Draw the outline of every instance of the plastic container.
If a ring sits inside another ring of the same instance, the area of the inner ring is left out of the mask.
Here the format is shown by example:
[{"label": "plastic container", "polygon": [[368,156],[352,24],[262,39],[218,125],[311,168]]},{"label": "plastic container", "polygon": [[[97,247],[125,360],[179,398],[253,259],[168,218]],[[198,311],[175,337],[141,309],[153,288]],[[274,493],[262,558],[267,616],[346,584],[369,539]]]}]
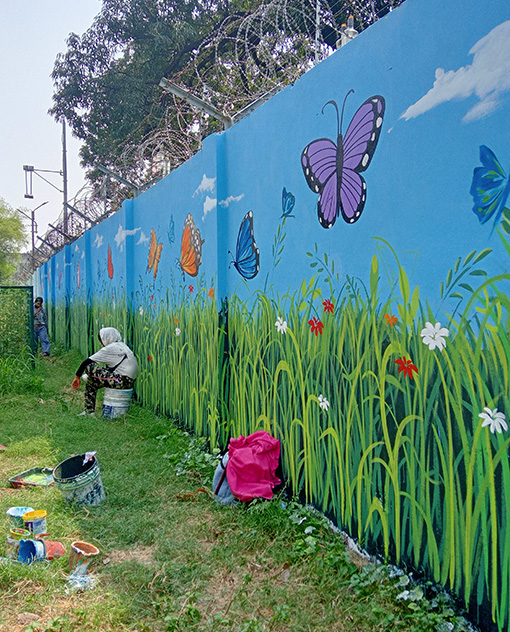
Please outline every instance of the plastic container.
[{"label": "plastic container", "polygon": [[23,539],[19,541],[18,561],[27,564],[40,560],[45,560],[45,544],[43,540],[25,540]]},{"label": "plastic container", "polygon": [[44,510],[33,510],[24,514],[23,517],[24,528],[30,532],[34,535],[41,535],[47,533],[46,522],[47,512]]},{"label": "plastic container", "polygon": [[74,456],[62,462],[55,467],[53,471],[54,480],[57,487],[61,492],[66,501],[75,503],[81,505],[98,505],[104,500],[105,496],[100,474],[100,470],[99,465],[95,456],[83,464],[85,454]]},{"label": "plastic container", "polygon": [[27,507],[15,506],[10,508],[6,511],[7,517],[8,515],[10,525],[14,528],[24,528],[23,515],[34,510],[32,507]]},{"label": "plastic container", "polygon": [[45,555],[46,559],[51,560],[57,557],[61,557],[61,556],[65,555],[65,547],[61,542],[49,540],[44,540],[45,548]]},{"label": "plastic container", "polygon": [[120,389],[104,388],[103,413],[102,412],[104,418],[111,419],[117,418],[123,416],[128,410],[132,397],[133,389]]},{"label": "plastic container", "polygon": [[97,547],[89,543],[81,541],[74,541],[71,546],[71,552],[69,560],[68,568],[73,575],[85,575],[92,561],[99,556],[100,551]]}]

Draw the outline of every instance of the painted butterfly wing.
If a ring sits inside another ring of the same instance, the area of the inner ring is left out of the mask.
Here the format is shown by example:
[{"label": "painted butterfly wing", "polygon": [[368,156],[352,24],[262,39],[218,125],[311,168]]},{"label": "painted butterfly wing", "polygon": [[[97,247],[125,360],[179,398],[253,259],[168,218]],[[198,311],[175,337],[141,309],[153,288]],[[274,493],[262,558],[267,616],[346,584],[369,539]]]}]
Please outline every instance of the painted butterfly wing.
[{"label": "painted butterfly wing", "polygon": [[385,109],[385,101],[383,97],[379,95],[375,95],[366,100],[356,112],[349,125],[342,144],[343,148],[343,169],[351,169],[359,173],[367,169],[371,161],[377,145],[382,127],[383,118]]},{"label": "painted butterfly wing", "polygon": [[336,144],[328,138],[314,140],[306,146],[302,153],[301,160],[303,171],[309,187],[316,193],[320,193],[317,208],[319,221],[323,227],[330,228],[334,223],[338,214],[338,190],[337,167],[337,157],[338,149]]},{"label": "painted butterfly wing", "polygon": [[482,225],[494,216],[494,226],[496,226],[500,219],[510,192],[510,181],[494,153],[487,146],[483,145],[480,148],[480,160],[483,166],[474,169],[472,183],[470,191],[474,201],[473,211],[477,216]]},{"label": "painted butterfly wing", "polygon": [[366,200],[366,183],[360,173],[367,169],[371,161],[377,145],[382,127],[383,118],[385,109],[385,102],[383,96],[375,95],[366,100],[358,109],[351,121],[342,142],[343,160],[340,178],[340,208],[344,222],[353,223],[359,219],[364,208]]},{"label": "painted butterfly wing", "polygon": [[174,222],[173,215],[171,215],[167,231],[167,235],[170,245],[174,243],[175,239],[175,226]]},{"label": "painted butterfly wing", "polygon": [[193,277],[198,276],[198,270],[202,260],[201,246],[205,242],[201,238],[200,231],[195,226],[192,214],[186,216],[181,245],[181,256],[178,265],[182,271],[184,276],[184,272]]},{"label": "painted butterfly wing", "polygon": [[259,252],[255,242],[253,228],[253,212],[249,211],[242,220],[237,240],[235,259],[233,263],[238,272],[246,279],[252,279],[259,273]]},{"label": "painted butterfly wing", "polygon": [[154,257],[153,270],[153,278],[156,279],[156,277],[158,269],[158,265],[160,260],[163,243],[161,243],[157,245]]},{"label": "painted butterfly wing", "polygon": [[163,243],[158,244],[157,241],[155,230],[151,228],[151,237],[148,256],[148,262],[146,272],[153,271],[153,278],[156,278],[158,268],[158,264],[160,260]]},{"label": "painted butterfly wing", "polygon": [[287,191],[285,187],[283,187],[282,192],[282,213],[281,218],[286,217],[295,217],[291,213],[294,207],[295,203],[295,197],[292,193]]}]

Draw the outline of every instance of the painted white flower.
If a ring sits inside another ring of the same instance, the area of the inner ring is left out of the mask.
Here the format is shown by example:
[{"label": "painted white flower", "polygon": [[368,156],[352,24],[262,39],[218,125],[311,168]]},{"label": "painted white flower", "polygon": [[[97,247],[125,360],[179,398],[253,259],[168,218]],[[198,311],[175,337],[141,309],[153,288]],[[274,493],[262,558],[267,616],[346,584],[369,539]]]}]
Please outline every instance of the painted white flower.
[{"label": "painted white flower", "polygon": [[449,330],[445,328],[438,322],[433,326],[431,322],[426,322],[426,326],[421,332],[422,342],[428,346],[430,351],[437,347],[441,352],[446,346],[446,342],[444,338],[449,336]]},{"label": "painted white flower", "polygon": [[283,320],[283,318],[282,317],[278,317],[276,322],[275,325],[279,333],[286,334],[287,328],[287,322]]},{"label": "painted white flower", "polygon": [[176,327],[175,331],[175,335],[178,336],[180,336],[181,332],[181,329],[178,327]]},{"label": "painted white flower", "polygon": [[141,306],[139,306],[139,310],[138,310],[140,315],[142,316],[144,312],[143,307]]},{"label": "painted white flower", "polygon": [[506,421],[505,414],[502,412],[498,412],[498,409],[496,408],[492,410],[488,407],[484,407],[484,412],[480,413],[479,417],[483,419],[482,427],[489,426],[490,431],[494,434],[495,432],[502,433],[504,429],[505,431],[508,430],[508,425]]},{"label": "painted white flower", "polygon": [[326,411],[327,411],[330,405],[329,401],[321,394],[320,394],[318,398],[320,408]]}]

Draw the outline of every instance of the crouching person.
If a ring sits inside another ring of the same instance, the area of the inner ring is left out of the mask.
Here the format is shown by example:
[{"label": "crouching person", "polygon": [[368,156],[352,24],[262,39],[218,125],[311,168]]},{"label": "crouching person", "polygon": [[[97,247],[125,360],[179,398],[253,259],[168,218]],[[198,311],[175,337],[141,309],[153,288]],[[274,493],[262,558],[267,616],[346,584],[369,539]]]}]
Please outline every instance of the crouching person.
[{"label": "crouching person", "polygon": [[[120,332],[111,326],[100,330],[98,338],[103,348],[85,360],[78,369],[72,383],[72,387],[75,391],[80,387],[82,375],[86,381],[84,405],[84,411],[79,415],[93,415],[95,411],[97,391],[101,388],[106,387],[116,389],[131,389],[139,372],[138,363],[132,351],[122,340]],[[100,367],[97,363],[105,365]]]}]

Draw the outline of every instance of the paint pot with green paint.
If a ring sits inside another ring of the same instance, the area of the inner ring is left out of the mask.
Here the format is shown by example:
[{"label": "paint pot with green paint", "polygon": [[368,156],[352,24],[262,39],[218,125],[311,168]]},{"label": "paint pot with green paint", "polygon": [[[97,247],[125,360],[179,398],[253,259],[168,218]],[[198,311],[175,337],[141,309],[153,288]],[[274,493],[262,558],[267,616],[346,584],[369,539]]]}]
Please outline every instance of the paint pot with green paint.
[{"label": "paint pot with green paint", "polygon": [[103,413],[103,417],[109,419],[114,419],[122,416],[127,413],[132,397],[133,389],[120,389],[104,388]]},{"label": "paint pot with green paint", "polygon": [[69,458],[57,465],[53,471],[54,480],[57,487],[61,492],[65,500],[80,505],[98,505],[102,503],[105,498],[104,490],[101,479],[99,465],[95,456],[89,456],[82,454]]},{"label": "paint pot with green paint", "polygon": [[14,528],[24,528],[23,515],[34,510],[32,507],[15,506],[10,508],[6,511],[9,521],[10,525]]}]

